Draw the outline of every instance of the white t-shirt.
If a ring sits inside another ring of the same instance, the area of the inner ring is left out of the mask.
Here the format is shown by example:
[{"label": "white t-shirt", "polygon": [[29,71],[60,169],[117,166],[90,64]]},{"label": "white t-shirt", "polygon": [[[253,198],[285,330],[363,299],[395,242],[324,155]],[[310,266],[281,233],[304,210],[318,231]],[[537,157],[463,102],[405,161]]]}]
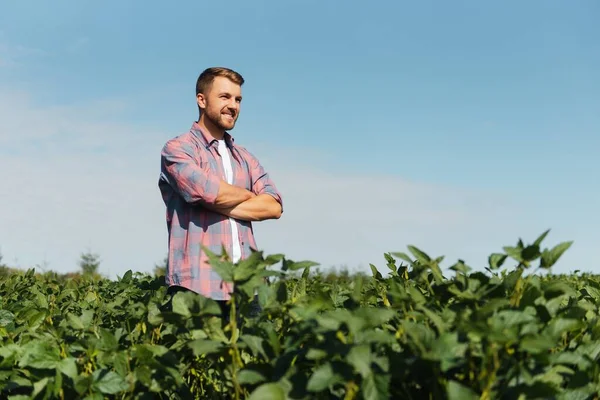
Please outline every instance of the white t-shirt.
[{"label": "white t-shirt", "polygon": [[[233,176],[232,163],[229,150],[226,145],[225,140],[218,140],[218,150],[220,154],[223,163],[223,167],[226,175],[226,180],[230,185],[233,184]],[[231,227],[231,231],[233,240],[233,253],[231,256],[233,262],[235,263],[239,261],[241,257],[241,248],[239,239],[237,223],[234,218],[229,218]]]}]

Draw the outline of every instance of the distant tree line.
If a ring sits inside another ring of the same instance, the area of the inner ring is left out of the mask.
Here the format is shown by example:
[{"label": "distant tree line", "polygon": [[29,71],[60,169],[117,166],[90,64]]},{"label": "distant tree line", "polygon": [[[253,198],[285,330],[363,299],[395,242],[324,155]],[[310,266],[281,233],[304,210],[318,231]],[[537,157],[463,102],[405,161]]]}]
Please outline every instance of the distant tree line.
[{"label": "distant tree line", "polygon": [[[79,271],[63,273],[59,273],[52,271],[47,271],[38,265],[36,269],[42,270],[37,274],[44,275],[50,274],[59,279],[75,279],[81,277],[102,279],[100,272],[101,260],[100,255],[89,250],[81,253],[77,264]],[[345,266],[340,269],[323,271],[316,270],[311,272],[311,275],[318,275],[320,280],[327,282],[335,282],[340,283],[353,281],[359,275],[366,276],[361,272],[350,272]],[[3,256],[0,250],[0,278],[16,273],[22,272],[21,269],[11,267],[3,262]],[[155,264],[152,272],[154,276],[158,277],[165,276],[168,264],[168,255],[160,262]]]},{"label": "distant tree line", "polygon": [[[55,275],[60,278],[92,277],[97,278],[101,277],[100,271],[101,261],[99,254],[95,253],[89,249],[81,253],[77,264],[79,271],[60,274],[53,271],[46,272],[45,269],[40,266],[36,268],[42,270],[41,273],[47,273]],[[14,273],[22,272],[22,269],[11,267],[3,262],[4,258],[2,253],[0,250],[0,277],[7,276]],[[153,274],[156,276],[165,276],[168,260],[168,256],[166,256],[161,262],[154,264]]]}]

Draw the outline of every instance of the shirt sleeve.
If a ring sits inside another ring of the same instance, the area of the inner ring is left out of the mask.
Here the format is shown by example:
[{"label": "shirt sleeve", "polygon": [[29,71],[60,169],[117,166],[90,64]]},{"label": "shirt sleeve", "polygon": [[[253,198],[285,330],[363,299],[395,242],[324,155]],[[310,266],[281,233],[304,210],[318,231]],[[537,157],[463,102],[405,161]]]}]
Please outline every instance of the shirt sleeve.
[{"label": "shirt sleeve", "polygon": [[283,201],[282,196],[275,184],[256,157],[246,150],[249,159],[250,171],[252,182],[252,190],[256,195],[263,194],[268,194],[275,198],[280,203],[283,213]]},{"label": "shirt sleeve", "polygon": [[220,179],[210,171],[210,163],[205,160],[198,160],[199,157],[192,144],[179,140],[171,140],[166,143],[161,152],[161,176],[187,203],[197,203],[214,204],[218,194],[220,183]]}]

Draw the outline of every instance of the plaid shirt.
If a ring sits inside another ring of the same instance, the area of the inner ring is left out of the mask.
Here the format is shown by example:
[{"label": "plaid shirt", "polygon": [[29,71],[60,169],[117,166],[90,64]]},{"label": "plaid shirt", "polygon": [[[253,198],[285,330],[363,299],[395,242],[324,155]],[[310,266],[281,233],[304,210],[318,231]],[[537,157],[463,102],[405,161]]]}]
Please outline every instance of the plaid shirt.
[{"label": "plaid shirt", "polygon": [[[221,254],[223,244],[228,255],[232,256],[232,245],[233,241],[229,217],[209,210],[202,206],[202,202],[211,203],[216,199],[220,180],[226,180],[216,140],[204,133],[195,121],[190,131],[167,141],[161,152],[161,172],[158,184],[166,209],[166,218],[168,233],[168,264],[165,278],[167,285],[179,285],[216,300],[228,300],[233,288],[231,283],[225,283],[211,267],[207,256],[200,247],[205,247],[217,254]],[[246,149],[234,143],[233,137],[226,132],[225,141],[232,154],[233,185],[248,189],[257,195],[264,193],[271,195],[282,205],[282,198],[274,184],[257,159]],[[241,259],[248,258],[252,249],[257,250],[250,221],[236,220],[241,248]]]}]

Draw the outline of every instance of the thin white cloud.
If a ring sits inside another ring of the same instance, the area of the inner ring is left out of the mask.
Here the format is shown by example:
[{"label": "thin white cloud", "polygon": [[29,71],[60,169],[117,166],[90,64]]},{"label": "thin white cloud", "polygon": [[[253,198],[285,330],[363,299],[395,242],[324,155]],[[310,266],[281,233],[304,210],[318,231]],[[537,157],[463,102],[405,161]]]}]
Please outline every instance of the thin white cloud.
[{"label": "thin white cloud", "polygon": [[75,39],[70,43],[67,46],[67,51],[73,53],[75,53],[84,49],[88,46],[90,41],[88,37],[84,36]]},{"label": "thin white cloud", "polygon": [[[322,263],[323,267],[345,267],[367,271],[369,263],[385,268],[383,253],[393,251],[406,251],[406,244],[413,244],[436,256],[443,254],[455,262],[458,257],[473,256],[479,261],[491,251],[489,244],[502,239],[502,232],[511,232],[512,217],[515,212],[512,204],[495,193],[482,193],[409,181],[394,175],[358,173],[328,173],[317,166],[310,168],[298,164],[292,165],[283,160],[265,156],[265,161],[271,168],[271,173],[284,196],[285,206],[284,217],[277,221],[269,221],[256,228],[256,233],[271,252],[283,251],[295,259],[311,259]],[[489,224],[496,225],[497,232],[486,229]],[[487,243],[488,247],[480,247]]]},{"label": "thin white cloud", "polygon": [[137,270],[151,270],[153,263],[164,257],[164,213],[156,184],[159,168],[157,155],[160,150],[160,143],[150,141],[151,132],[141,127],[112,122],[104,115],[115,109],[115,103],[104,103],[104,110],[96,104],[87,107],[59,108],[33,105],[26,96],[4,91],[0,96],[0,168],[5,171],[0,193],[3,203],[0,213],[0,243],[6,262],[19,261],[17,266],[26,267],[48,260],[50,268],[60,271],[75,270],[79,253],[89,248],[101,255],[103,272],[113,276],[130,268]]},{"label": "thin white cloud", "polygon": [[[126,105],[119,101],[100,102],[92,105],[55,107],[35,104],[27,94],[4,91],[0,92],[0,168],[3,172],[3,183],[0,187],[0,248],[5,256],[4,261],[23,268],[47,262],[49,268],[63,272],[76,270],[79,254],[89,248],[102,256],[101,272],[113,277],[129,270],[150,272],[156,262],[160,262],[166,253],[166,231],[163,206],[157,187],[160,149],[167,137],[164,132],[153,132],[139,123],[118,123],[111,116],[121,117]],[[408,181],[400,177],[378,173],[331,170],[320,150],[297,153],[293,150],[253,144],[251,138],[236,133],[238,142],[243,143],[260,158],[284,195],[285,211],[281,220],[256,223],[255,229],[258,245],[268,253],[283,253],[296,260],[309,259],[319,262],[324,266],[345,266],[368,271],[368,264],[373,263],[385,272],[384,251],[405,251],[406,244],[414,244],[435,256],[447,255],[446,267],[461,257],[481,270],[489,253],[515,241],[518,235],[537,235],[544,228],[526,222],[524,211],[497,193],[480,192]]]},{"label": "thin white cloud", "polygon": [[42,56],[46,54],[44,50],[36,48],[24,46],[20,44],[15,44],[8,41],[2,31],[0,31],[0,67],[16,67],[20,65],[22,61],[30,57]]}]

